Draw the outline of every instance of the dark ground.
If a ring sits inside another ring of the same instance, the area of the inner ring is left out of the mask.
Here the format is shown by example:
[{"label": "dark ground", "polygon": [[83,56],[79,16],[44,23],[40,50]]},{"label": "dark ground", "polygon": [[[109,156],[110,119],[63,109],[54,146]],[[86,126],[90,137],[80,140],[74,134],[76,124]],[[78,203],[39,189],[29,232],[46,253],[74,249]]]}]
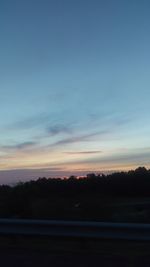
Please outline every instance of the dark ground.
[{"label": "dark ground", "polygon": [[19,266],[26,267],[50,267],[48,266],[61,267],[63,266],[68,267],[83,267],[112,266],[120,267],[120,266],[124,267],[129,266],[135,266],[150,267],[150,256],[142,257],[143,256],[135,257],[131,257],[111,255],[102,255],[91,253],[92,254],[82,253],[54,253],[40,252],[27,250],[27,251],[20,249],[15,250],[5,249],[0,250],[0,266],[8,266],[15,267]]},{"label": "dark ground", "polygon": [[14,267],[50,267],[48,266],[57,267],[85,267],[111,266],[120,267],[142,267],[150,267],[150,243],[122,241],[114,241],[114,242],[107,240],[96,241],[92,241],[88,242],[84,240],[54,240],[34,238],[25,238],[21,237],[13,239],[9,237],[5,238],[0,238],[0,266],[5,267],[9,266]]}]

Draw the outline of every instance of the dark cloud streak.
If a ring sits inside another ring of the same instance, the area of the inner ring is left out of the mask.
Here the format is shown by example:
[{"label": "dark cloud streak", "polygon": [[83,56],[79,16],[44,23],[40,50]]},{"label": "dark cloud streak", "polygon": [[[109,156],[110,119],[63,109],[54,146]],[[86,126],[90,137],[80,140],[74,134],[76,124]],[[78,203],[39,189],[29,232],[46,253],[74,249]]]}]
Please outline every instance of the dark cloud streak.
[{"label": "dark cloud streak", "polygon": [[70,134],[72,133],[72,129],[71,126],[69,126],[61,124],[56,124],[58,125],[55,125],[48,127],[48,133],[53,136],[60,134],[64,134],[62,133],[66,134]]},{"label": "dark cloud streak", "polygon": [[71,155],[79,155],[77,154],[81,155],[84,154],[82,155],[91,154],[98,154],[103,152],[99,150],[95,151],[84,151],[70,152],[63,152],[63,153]]},{"label": "dark cloud streak", "polygon": [[91,141],[92,137],[98,136],[102,136],[106,134],[107,133],[109,132],[104,130],[103,131],[99,131],[94,133],[86,134],[78,136],[68,137],[70,138],[65,138],[52,144],[52,145],[49,146],[52,147],[53,147],[61,145],[69,144],[73,143],[84,142]]},{"label": "dark cloud streak", "polygon": [[38,144],[35,142],[30,141],[28,142],[23,142],[18,144],[12,145],[1,146],[1,149],[8,150],[18,150],[27,149],[32,147]]}]

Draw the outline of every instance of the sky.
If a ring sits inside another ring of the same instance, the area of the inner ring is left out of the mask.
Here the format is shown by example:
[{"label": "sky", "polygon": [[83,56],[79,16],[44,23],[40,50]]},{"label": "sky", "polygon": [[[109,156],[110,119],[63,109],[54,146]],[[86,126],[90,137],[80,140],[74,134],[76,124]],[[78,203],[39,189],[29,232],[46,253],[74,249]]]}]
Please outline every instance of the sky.
[{"label": "sky", "polygon": [[134,169],[139,166],[150,168],[150,125],[149,121],[150,109],[150,46],[150,0],[12,0],[0,0],[0,7],[0,183],[12,183],[18,181],[38,178],[39,176],[54,177],[68,176],[72,174],[81,175],[90,172],[103,172]]}]

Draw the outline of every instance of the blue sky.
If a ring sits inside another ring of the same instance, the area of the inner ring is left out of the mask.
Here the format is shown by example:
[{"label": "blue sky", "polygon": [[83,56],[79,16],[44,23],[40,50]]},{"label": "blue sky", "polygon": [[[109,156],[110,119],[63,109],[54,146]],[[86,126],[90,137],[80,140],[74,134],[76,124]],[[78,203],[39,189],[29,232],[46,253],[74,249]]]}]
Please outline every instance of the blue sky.
[{"label": "blue sky", "polygon": [[150,129],[149,121],[150,107],[150,36],[149,32],[150,22],[150,4],[148,0],[75,0],[13,0],[1,0],[0,5],[0,105],[0,182],[12,182],[17,180],[34,178],[38,176],[60,176],[74,174],[82,174],[91,171],[107,171],[124,170],[135,168],[140,165],[150,167],[150,147],[149,143]]}]

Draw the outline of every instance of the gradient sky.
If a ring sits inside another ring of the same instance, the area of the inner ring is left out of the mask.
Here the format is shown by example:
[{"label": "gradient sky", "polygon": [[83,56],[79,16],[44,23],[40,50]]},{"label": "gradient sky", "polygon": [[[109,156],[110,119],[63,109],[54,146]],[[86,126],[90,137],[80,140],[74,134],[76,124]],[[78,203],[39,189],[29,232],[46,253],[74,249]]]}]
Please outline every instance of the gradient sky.
[{"label": "gradient sky", "polygon": [[0,183],[6,183],[43,176],[60,176],[74,174],[82,174],[92,171],[98,172],[103,171],[125,170],[135,168],[140,165],[150,167],[150,45],[150,0],[144,0],[12,0],[0,0],[0,7]]}]

